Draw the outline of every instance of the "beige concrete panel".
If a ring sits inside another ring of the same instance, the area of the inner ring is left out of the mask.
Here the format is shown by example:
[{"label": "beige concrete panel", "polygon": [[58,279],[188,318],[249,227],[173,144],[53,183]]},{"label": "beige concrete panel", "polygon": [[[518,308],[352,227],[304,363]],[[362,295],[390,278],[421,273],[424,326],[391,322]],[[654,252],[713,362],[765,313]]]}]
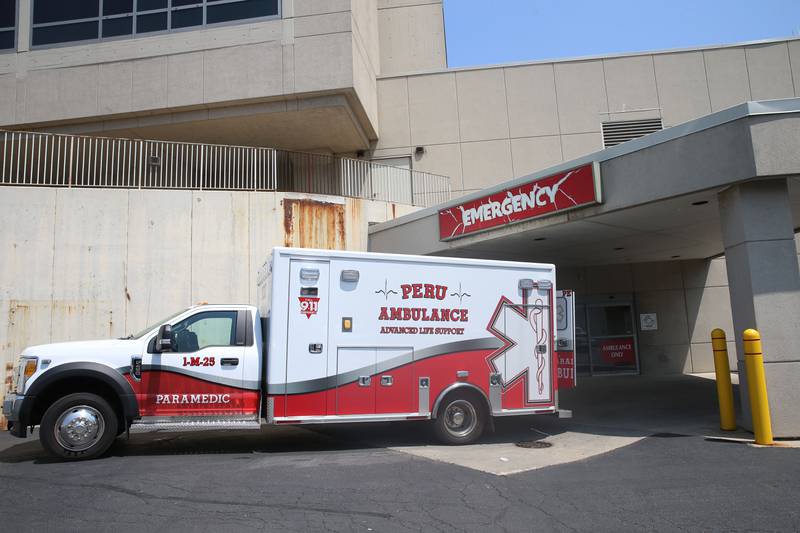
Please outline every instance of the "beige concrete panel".
[{"label": "beige concrete panel", "polygon": [[688,344],[651,346],[639,344],[639,351],[640,371],[642,375],[665,375],[687,373],[692,372],[691,352]]},{"label": "beige concrete panel", "polygon": [[675,261],[666,261],[663,262],[635,263],[632,267],[634,286],[634,290],[651,290],[678,289],[682,288],[681,266],[679,262]]},{"label": "beige concrete panel", "polygon": [[511,148],[509,140],[488,141],[467,143],[461,143],[463,178],[463,184],[464,192],[470,192],[503,182],[512,178]]},{"label": "beige concrete panel", "polygon": [[765,364],[765,378],[767,385],[773,434],[776,437],[798,437],[800,433],[800,422],[797,416],[797,407],[800,403],[800,366],[800,362],[786,362],[784,363],[771,363]]},{"label": "beige concrete panel", "polygon": [[366,52],[367,57],[373,72],[378,73],[380,69],[379,28],[377,2],[376,0],[363,0],[358,2],[353,2],[351,6],[353,21],[353,30],[358,39],[362,44]]},{"label": "beige concrete panel", "polygon": [[431,145],[426,147],[425,152],[422,156],[413,156],[413,169],[432,173],[450,177],[451,181],[451,187],[454,191],[463,189],[462,170],[462,145],[458,144],[442,144],[440,145]]},{"label": "beige concrete panel", "polygon": [[204,94],[203,98],[205,102],[213,102],[268,96],[280,94],[283,83],[279,75],[282,71],[282,53],[280,47],[272,44],[261,44],[240,47],[212,50],[205,53],[204,66]]},{"label": "beige concrete panel", "polygon": [[724,330],[728,339],[733,340],[736,334],[733,325],[732,319],[730,297],[727,287],[708,287],[706,288],[695,288],[686,290],[686,309],[690,339],[692,343],[703,342],[709,342],[712,329],[720,328]]},{"label": "beige concrete panel", "polygon": [[204,55],[201,51],[195,53],[172,55],[168,57],[168,77],[167,96],[168,106],[173,107],[201,104],[204,100]]},{"label": "beige concrete panel", "polygon": [[459,138],[458,113],[455,77],[452,73],[408,77],[409,102],[412,146],[458,142]]},{"label": "beige concrete panel", "polygon": [[132,107],[133,69],[132,62],[103,63],[99,67],[99,104],[98,113],[103,114],[125,113],[131,111]]},{"label": "beige concrete panel", "polygon": [[297,92],[306,92],[336,88],[351,87],[353,82],[352,37],[349,33],[313,36],[296,39],[294,56],[295,62],[295,87]]},{"label": "beige concrete panel", "polygon": [[742,103],[751,99],[750,90],[745,53],[743,48],[724,48],[713,50],[707,50],[703,52],[707,75],[712,111],[718,111]]},{"label": "beige concrete panel", "polygon": [[518,177],[523,176],[559,163],[563,160],[561,152],[561,140],[559,136],[545,136],[543,137],[517,138],[511,140],[511,146],[513,169],[513,176]]},{"label": "beige concrete panel", "polygon": [[789,57],[788,48],[785,42],[770,44],[749,46],[745,48],[752,100],[758,100],[794,97],[794,92]]},{"label": "beige concrete panel", "polygon": [[521,137],[555,135],[559,134],[558,104],[556,96],[553,64],[505,68],[505,74],[508,109],[509,128],[511,137]]},{"label": "beige concrete panel", "polygon": [[[694,343],[690,345],[691,357],[691,372],[695,373],[714,372],[715,369],[712,344],[709,342],[704,343]],[[730,360],[729,363],[729,368],[735,368],[735,366],[730,366]]]},{"label": "beige concrete panel", "polygon": [[[669,290],[647,291],[639,291],[635,293],[636,307],[636,314],[635,318],[640,344],[655,346],[662,345],[688,344],[690,340],[688,332],[685,295],[682,289],[671,289]],[[650,331],[641,331],[638,314],[656,313],[658,318],[658,329]]]},{"label": "beige concrete panel", "polygon": [[22,122],[32,122],[48,120],[60,116],[58,108],[58,99],[59,75],[57,71],[33,71],[28,73],[28,77],[24,84],[25,93],[24,104],[24,115],[18,114],[16,119]]},{"label": "beige concrete panel", "polygon": [[193,192],[192,229],[191,235],[192,249],[192,302],[207,301],[211,303],[245,302],[249,299],[250,264],[249,211],[248,192]]},{"label": "beige concrete panel", "polygon": [[259,270],[265,262],[274,246],[283,245],[283,213],[278,204],[278,194],[258,192],[249,195],[249,210],[250,214],[249,227],[249,265],[248,302],[255,303],[257,299],[256,290],[256,281]]},{"label": "beige concrete panel", "polygon": [[582,298],[586,291],[586,285],[587,279],[585,269],[581,267],[561,267],[556,264],[556,286],[558,290],[565,290],[567,289],[575,291],[578,298]]},{"label": "beige concrete panel", "polygon": [[442,68],[446,67],[446,56],[443,14],[441,2],[390,9],[378,10],[379,34],[380,40],[379,44],[381,73],[384,75]]},{"label": "beige concrete panel", "polygon": [[708,260],[706,259],[684,261],[681,262],[682,266],[683,282],[686,288],[718,287],[727,287],[728,283],[726,265],[724,256]]},{"label": "beige concrete panel", "polygon": [[603,60],[603,64],[608,102],[609,111],[618,115],[611,115],[611,120],[623,120],[631,118],[629,113],[618,114],[621,112],[640,110],[651,110],[659,107],[659,102],[652,56],[643,56],[623,57]]},{"label": "beige concrete panel", "polygon": [[384,9],[401,7],[408,6],[427,4],[433,4],[437,3],[441,5],[443,3],[442,0],[378,0],[377,4],[379,9]]},{"label": "beige concrete panel", "polygon": [[60,117],[79,117],[96,114],[98,105],[98,85],[99,69],[98,64],[80,67],[68,68],[59,70],[59,98],[57,112]]},{"label": "beige concrete panel", "polygon": [[375,74],[367,57],[367,53],[359,40],[354,35],[352,38],[353,62],[353,86],[360,102],[375,133],[367,131],[367,136],[374,139],[377,133],[379,127],[378,122],[378,109],[377,86]]},{"label": "beige concrete panel", "polygon": [[593,266],[586,269],[586,291],[590,294],[615,293],[629,293],[633,291],[633,277],[630,265],[605,265],[601,266]]},{"label": "beige concrete panel", "polygon": [[790,60],[790,65],[792,73],[795,92],[795,96],[800,96],[800,40],[788,41],[788,45]]},{"label": "beige concrete panel", "polygon": [[592,133],[561,135],[561,141],[563,158],[565,161],[577,158],[603,149],[602,140],[602,134],[598,132]]},{"label": "beige concrete panel", "polygon": [[128,190],[59,189],[57,193],[55,225],[55,255],[53,263],[54,280],[52,310],[52,340],[59,341],[116,337],[125,334],[125,310]]},{"label": "beige concrete panel", "polygon": [[192,191],[143,191],[132,190],[129,197],[127,241],[127,270],[125,300],[128,333],[139,331],[170,313],[192,304],[191,295],[192,272],[191,268],[192,252]]},{"label": "beige concrete panel", "polygon": [[8,124],[9,125],[16,122],[16,99],[17,81],[15,75],[11,74],[0,75],[0,101],[0,125]]},{"label": "beige concrete panel", "polygon": [[660,101],[664,126],[667,127],[688,121],[710,113],[711,107],[704,61],[702,52],[691,52],[687,53],[663,54],[654,55],[654,60]]},{"label": "beige concrete panel", "polygon": [[606,94],[602,60],[559,63],[555,65],[555,76],[561,133],[574,133],[597,132],[601,131],[601,122],[606,119],[606,115],[600,115],[608,112],[608,104]]},{"label": "beige concrete panel", "polygon": [[393,79],[378,80],[377,85],[378,115],[380,131],[377,146],[378,148],[397,147],[410,147],[411,141],[408,96],[408,78],[391,78]]},{"label": "beige concrete panel", "polygon": [[502,68],[460,72],[456,73],[460,135],[462,142],[509,138],[508,115],[505,92],[505,81]]},{"label": "beige concrete panel", "polygon": [[49,300],[52,292],[52,276],[56,195],[56,189],[47,188],[3,187],[0,197],[0,265],[0,300],[13,301]]},{"label": "beige concrete panel", "polygon": [[295,83],[294,74],[295,70],[294,55],[294,45],[284,45],[282,48],[282,66],[283,88],[283,94],[293,94],[295,91]]},{"label": "beige concrete panel", "polygon": [[[349,11],[351,6],[351,0],[293,0],[293,17],[300,17],[345,11]],[[284,12],[284,18],[288,14]]]},{"label": "beige concrete panel", "polygon": [[137,60],[133,62],[132,106],[134,110],[157,109],[165,107],[167,103],[167,57],[156,57],[148,59]]},{"label": "beige concrete panel", "polygon": [[333,33],[348,32],[352,30],[351,22],[352,20],[350,10],[341,12],[322,14],[297,18],[294,20],[294,33],[295,37],[304,37],[314,35],[328,34]]}]

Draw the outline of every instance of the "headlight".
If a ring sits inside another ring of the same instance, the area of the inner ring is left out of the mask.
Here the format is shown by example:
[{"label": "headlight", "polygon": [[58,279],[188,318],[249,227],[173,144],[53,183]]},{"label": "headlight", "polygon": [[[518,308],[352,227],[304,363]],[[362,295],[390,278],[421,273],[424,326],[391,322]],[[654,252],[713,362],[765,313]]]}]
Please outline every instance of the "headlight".
[{"label": "headlight", "polygon": [[18,392],[23,393],[25,392],[25,386],[28,379],[36,372],[38,365],[38,357],[22,357],[20,362],[19,369],[18,387],[17,388]]}]

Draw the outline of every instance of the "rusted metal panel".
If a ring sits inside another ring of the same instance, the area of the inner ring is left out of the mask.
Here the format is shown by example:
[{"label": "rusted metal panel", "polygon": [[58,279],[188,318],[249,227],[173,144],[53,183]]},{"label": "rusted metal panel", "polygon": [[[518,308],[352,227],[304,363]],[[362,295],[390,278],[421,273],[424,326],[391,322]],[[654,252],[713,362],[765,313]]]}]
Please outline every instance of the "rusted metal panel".
[{"label": "rusted metal panel", "polygon": [[284,226],[284,245],[294,247],[344,250],[346,246],[346,236],[348,228],[346,221],[345,204],[341,203],[331,203],[309,199],[295,199],[285,198],[282,202],[284,214],[283,222]]}]

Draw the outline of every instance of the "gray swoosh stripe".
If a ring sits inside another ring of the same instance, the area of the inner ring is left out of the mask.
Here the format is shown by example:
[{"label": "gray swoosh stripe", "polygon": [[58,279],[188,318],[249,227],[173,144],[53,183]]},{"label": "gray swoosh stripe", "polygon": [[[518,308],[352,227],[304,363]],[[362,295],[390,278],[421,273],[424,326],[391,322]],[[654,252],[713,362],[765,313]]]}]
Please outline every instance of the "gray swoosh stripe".
[{"label": "gray swoosh stripe", "polygon": [[485,337],[487,338],[474,339],[450,342],[422,349],[415,352],[408,352],[399,356],[380,362],[377,367],[367,366],[344,373],[332,376],[284,384],[268,384],[268,394],[301,394],[326,390],[357,381],[360,376],[384,372],[406,364],[437,356],[458,352],[474,351],[499,348],[503,346],[503,342],[496,337]]},{"label": "gray swoosh stripe", "polygon": [[[170,372],[184,375],[204,381],[221,385],[250,390],[261,390],[260,382],[256,380],[250,380],[244,381],[240,379],[214,376],[195,371],[176,367],[161,365],[142,365],[142,371],[159,371]],[[130,365],[116,369],[124,375],[130,373]]]}]

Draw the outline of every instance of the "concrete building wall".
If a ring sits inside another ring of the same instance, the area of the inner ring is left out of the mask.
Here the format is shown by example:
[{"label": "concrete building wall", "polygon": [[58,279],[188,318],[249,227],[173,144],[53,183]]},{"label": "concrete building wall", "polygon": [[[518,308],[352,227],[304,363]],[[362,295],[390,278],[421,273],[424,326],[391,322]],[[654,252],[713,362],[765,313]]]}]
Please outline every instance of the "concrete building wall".
[{"label": "concrete building wall", "polygon": [[16,357],[26,346],[59,341],[117,337],[135,332],[176,310],[200,301],[255,303],[256,274],[273,246],[279,245],[360,250],[367,249],[367,224],[400,216],[415,209],[404,205],[337,197],[284,193],[83,189],[4,187],[0,196],[0,314],[0,363],[4,378],[0,396],[4,395]]},{"label": "concrete building wall", "polygon": [[[732,369],[736,369],[736,355],[725,261],[724,257],[705,260],[677,261],[582,267],[558,267],[558,287],[577,291],[579,303],[611,301],[632,297],[638,340],[640,370],[642,374],[659,375],[681,373],[713,372],[713,354],[710,341],[710,332],[715,328],[722,328],[728,337],[729,361]],[[657,313],[658,329],[654,331],[642,331],[638,322],[641,313]]]},{"label": "concrete building wall", "polygon": [[[30,0],[21,0],[19,52],[0,55],[0,126],[20,128],[79,122],[86,125],[78,131],[100,131],[175,123],[174,114],[268,101],[288,101],[330,93],[345,94],[365,137],[374,139],[377,126],[377,104],[375,78],[380,69],[377,0],[282,0],[280,19],[237,24],[126,39],[58,47],[28,49]],[[214,118],[202,113],[194,118]],[[327,103],[318,101],[316,107],[325,107]]]},{"label": "concrete building wall", "polygon": [[665,128],[750,100],[800,96],[800,39],[703,49],[448,70],[390,75],[384,71],[378,81],[379,137],[374,150],[374,157],[410,156],[419,145],[426,151],[413,159],[414,168],[448,175],[453,179],[454,197],[602,149],[602,122],[632,119],[661,118]]},{"label": "concrete building wall", "polygon": [[385,75],[421,70],[446,68],[446,53],[443,9],[441,0],[378,0],[378,32],[380,36],[380,53],[381,73]]}]

